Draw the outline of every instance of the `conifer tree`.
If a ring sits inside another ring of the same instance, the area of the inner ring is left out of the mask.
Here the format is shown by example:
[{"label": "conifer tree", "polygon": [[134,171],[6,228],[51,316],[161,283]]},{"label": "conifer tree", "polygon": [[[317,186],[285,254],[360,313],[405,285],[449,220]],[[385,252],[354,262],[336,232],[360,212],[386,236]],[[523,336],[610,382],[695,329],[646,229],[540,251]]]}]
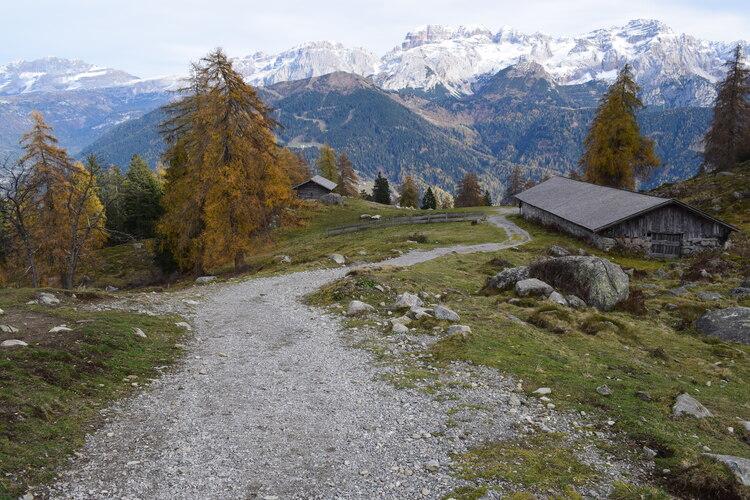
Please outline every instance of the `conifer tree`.
[{"label": "conifer tree", "polygon": [[654,153],[654,142],[642,136],[635,114],[640,109],[645,107],[637,96],[639,88],[633,79],[631,68],[627,63],[619,73],[617,78],[601,99],[584,145],[585,149],[579,162],[584,168],[584,179],[588,182],[614,187],[631,189],[635,188],[636,179],[645,179],[661,163]]},{"label": "conifer tree", "polygon": [[462,180],[459,186],[454,202],[454,206],[457,208],[461,207],[482,206],[484,202],[483,194],[478,182],[476,175],[468,172]]},{"label": "conifer tree", "polygon": [[399,206],[404,207],[419,208],[419,193],[418,188],[412,176],[407,175],[399,189]]},{"label": "conifer tree", "polygon": [[727,73],[724,79],[717,83],[717,96],[714,104],[712,121],[704,139],[703,164],[701,168],[705,171],[713,171],[729,169],[737,163],[750,159],[750,70],[745,65],[741,46],[738,44],[734,49],[732,59],[724,64],[727,69]]},{"label": "conifer tree", "polygon": [[334,150],[326,143],[318,150],[318,158],[316,162],[316,169],[318,174],[327,179],[335,183],[340,184],[341,182],[338,172]]},{"label": "conifer tree", "polygon": [[428,188],[424,195],[422,199],[422,203],[421,208],[424,210],[433,209],[433,210],[437,208],[437,201],[431,187]]},{"label": "conifer tree", "polygon": [[512,205],[514,196],[523,190],[524,180],[522,174],[520,165],[514,165],[510,176],[507,182],[506,188],[501,204],[504,205]]},{"label": "conifer tree", "polygon": [[131,159],[123,187],[122,206],[124,213],[124,230],[133,237],[137,239],[151,238],[155,236],[155,224],[164,212],[161,203],[163,192],[162,186],[154,173],[142,159],[136,154]]},{"label": "conifer tree", "polygon": [[[118,166],[113,165],[105,169],[99,169],[100,174],[97,177],[97,181],[100,191],[100,199],[105,208],[106,218],[106,230],[108,231],[110,243],[121,243],[129,239],[125,227],[125,212],[123,206],[123,196],[125,181],[125,177]],[[91,171],[96,171],[91,168],[92,162],[91,156],[87,161],[87,169]]]},{"label": "conifer tree", "polygon": [[183,90],[184,99],[166,106],[169,117],[162,129],[169,143],[165,158],[169,163],[164,201],[165,213],[157,227],[182,268],[192,266],[198,275],[207,267],[225,262],[227,258],[233,259],[236,271],[243,269],[245,256],[256,247],[258,239],[266,236],[280,221],[282,207],[292,199],[291,186],[279,163],[279,150],[272,130],[278,125],[270,116],[270,111],[257,94],[233,68],[231,62],[221,49],[216,49],[194,65],[190,81]]},{"label": "conifer tree", "polygon": [[492,198],[490,193],[489,190],[485,190],[483,196],[483,202],[484,206],[492,206]]},{"label": "conifer tree", "polygon": [[374,202],[383,204],[390,205],[391,201],[390,188],[388,181],[385,177],[382,176],[381,172],[378,172],[378,176],[374,182],[372,197]]},{"label": "conifer tree", "polygon": [[296,186],[310,179],[310,169],[308,163],[299,151],[296,154],[287,148],[282,148],[280,155],[280,162],[285,173],[289,179],[292,186]]},{"label": "conifer tree", "polygon": [[344,196],[358,197],[358,193],[356,187],[359,180],[352,163],[346,154],[342,153],[338,156],[336,163],[337,172],[340,180],[340,184],[337,188],[338,193]]}]

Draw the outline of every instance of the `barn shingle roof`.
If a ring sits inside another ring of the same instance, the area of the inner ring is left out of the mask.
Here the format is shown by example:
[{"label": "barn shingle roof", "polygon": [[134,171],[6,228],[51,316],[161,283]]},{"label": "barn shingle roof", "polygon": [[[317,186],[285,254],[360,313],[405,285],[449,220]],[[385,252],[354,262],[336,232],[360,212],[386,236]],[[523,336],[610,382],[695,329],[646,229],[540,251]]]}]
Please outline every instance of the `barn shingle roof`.
[{"label": "barn shingle roof", "polygon": [[627,190],[608,187],[556,176],[516,195],[518,200],[553,214],[593,232],[598,232],[625,220],[668,204],[678,204],[700,215],[736,231],[736,228],[678,200],[648,195]]},{"label": "barn shingle roof", "polygon": [[315,176],[308,180],[294,187],[293,189],[296,189],[310,182],[313,182],[321,186],[330,191],[336,188],[337,184],[319,175],[315,175]]}]

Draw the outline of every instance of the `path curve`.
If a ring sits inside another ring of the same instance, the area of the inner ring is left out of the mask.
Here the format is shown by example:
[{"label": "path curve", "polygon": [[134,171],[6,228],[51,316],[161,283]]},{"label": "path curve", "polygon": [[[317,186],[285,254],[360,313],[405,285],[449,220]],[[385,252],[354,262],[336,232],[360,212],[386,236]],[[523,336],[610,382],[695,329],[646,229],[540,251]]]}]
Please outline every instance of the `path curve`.
[{"label": "path curve", "polygon": [[[507,439],[519,433],[515,426],[547,425],[566,430],[573,425],[564,419],[550,421],[548,410],[537,403],[514,407],[516,382],[486,368],[459,366],[438,376],[467,386],[458,400],[438,401],[433,396],[416,390],[399,390],[380,378],[392,368],[375,366],[367,351],[351,348],[337,315],[301,304],[300,298],[345,275],[349,268],[335,268],[244,281],[237,284],[211,285],[190,319],[196,330],[180,363],[169,373],[152,383],[151,388],[105,411],[106,423],[88,438],[78,457],[41,496],[47,498],[189,499],[386,498],[438,498],[465,483],[449,474],[450,453],[459,453],[484,439]],[[492,251],[524,243],[529,236],[501,214],[489,216],[489,221],[508,230],[510,242],[414,252],[384,262],[395,265],[412,265],[452,252]],[[482,405],[490,410],[476,418],[470,413],[452,415],[461,425],[449,425],[448,411],[464,404],[467,408]],[[389,339],[418,352],[422,339]]]}]

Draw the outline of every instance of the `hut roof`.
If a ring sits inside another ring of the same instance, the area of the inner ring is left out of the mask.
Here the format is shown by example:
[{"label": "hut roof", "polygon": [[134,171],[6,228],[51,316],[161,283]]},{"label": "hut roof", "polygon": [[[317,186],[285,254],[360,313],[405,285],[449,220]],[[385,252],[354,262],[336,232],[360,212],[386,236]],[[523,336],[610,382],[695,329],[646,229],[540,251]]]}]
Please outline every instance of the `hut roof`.
[{"label": "hut roof", "polygon": [[624,221],[668,204],[677,204],[697,214],[720,224],[734,231],[738,229],[695,208],[677,200],[639,193],[628,190],[602,186],[558,176],[556,176],[516,195],[518,200],[548,212],[593,232],[598,232]]},{"label": "hut roof", "polygon": [[315,183],[328,190],[331,191],[336,188],[337,184],[319,175],[315,175],[315,176],[308,180],[298,185],[293,187],[294,190],[310,182]]}]

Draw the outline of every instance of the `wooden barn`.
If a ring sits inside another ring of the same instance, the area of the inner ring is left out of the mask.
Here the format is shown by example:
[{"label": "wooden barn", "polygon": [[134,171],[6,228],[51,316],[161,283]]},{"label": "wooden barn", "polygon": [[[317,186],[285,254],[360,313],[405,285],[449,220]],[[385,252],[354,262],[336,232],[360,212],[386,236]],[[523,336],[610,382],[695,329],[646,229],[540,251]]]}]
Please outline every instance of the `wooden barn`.
[{"label": "wooden barn", "polygon": [[337,184],[321,176],[317,175],[307,181],[293,187],[300,199],[311,200],[318,200],[323,196],[332,192],[336,188]]},{"label": "wooden barn", "polygon": [[739,229],[680,201],[597,185],[561,177],[554,177],[516,195],[521,215],[525,218],[587,240],[599,248],[606,249],[619,245],[641,251],[653,257],[674,258],[706,250],[724,247],[731,232]]}]

